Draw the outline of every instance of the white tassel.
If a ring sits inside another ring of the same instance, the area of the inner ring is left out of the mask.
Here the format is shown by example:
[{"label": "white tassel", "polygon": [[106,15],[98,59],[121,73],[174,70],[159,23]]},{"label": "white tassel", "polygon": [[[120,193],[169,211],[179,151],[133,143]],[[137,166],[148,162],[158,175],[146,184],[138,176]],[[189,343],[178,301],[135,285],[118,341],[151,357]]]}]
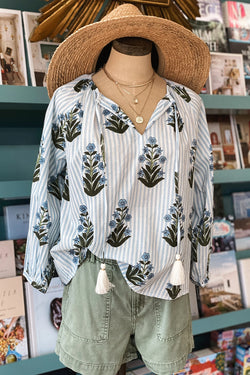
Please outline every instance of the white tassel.
[{"label": "white tassel", "polygon": [[98,274],[97,281],[95,289],[95,292],[98,294],[105,294],[113,287],[115,287],[109,280],[106,272],[106,268],[105,263],[101,263],[101,268]]},{"label": "white tassel", "polygon": [[173,265],[172,270],[170,276],[170,283],[173,285],[183,285],[185,282],[185,274],[183,265],[181,259],[180,254],[176,254],[176,259]]}]

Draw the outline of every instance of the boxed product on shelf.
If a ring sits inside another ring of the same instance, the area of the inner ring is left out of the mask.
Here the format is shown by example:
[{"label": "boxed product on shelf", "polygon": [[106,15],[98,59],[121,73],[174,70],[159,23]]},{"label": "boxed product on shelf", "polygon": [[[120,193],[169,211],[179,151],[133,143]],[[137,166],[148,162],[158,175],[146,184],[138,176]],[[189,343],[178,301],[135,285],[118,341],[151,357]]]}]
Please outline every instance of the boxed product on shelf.
[{"label": "boxed product on shelf", "polygon": [[219,252],[223,251],[236,250],[235,239],[234,222],[226,219],[227,218],[220,218],[216,217],[214,219],[212,245],[213,249],[213,253]]},{"label": "boxed product on shelf", "polygon": [[236,249],[237,251],[246,250],[250,249],[250,218],[244,218],[240,219],[234,219],[235,235]]},{"label": "boxed product on shelf", "polygon": [[188,357],[188,359],[184,369],[174,374],[174,375],[195,374],[200,375],[204,374],[215,375],[224,375],[225,358],[225,354],[223,351],[219,352],[215,352],[210,348],[204,349],[192,352]]},{"label": "boxed product on shelf", "polygon": [[250,3],[235,1],[226,1],[222,3],[222,13],[224,22],[226,27],[235,28],[239,28],[250,29]]},{"label": "boxed product on shelf", "polygon": [[195,18],[198,20],[207,21],[216,21],[222,23],[223,23],[222,9],[220,0],[212,0],[214,1],[208,0],[198,0],[197,2],[199,7],[200,17]]},{"label": "boxed product on shelf", "polygon": [[58,41],[56,42],[47,39],[39,42],[30,42],[29,38],[33,29],[37,26],[37,19],[41,13],[32,12],[28,12],[24,11],[26,12],[22,12],[24,24],[25,38],[28,56],[31,80],[33,86],[46,86],[46,77],[49,64],[55,50],[59,44]]},{"label": "boxed product on shelf", "polygon": [[215,52],[211,52],[211,61],[209,77],[208,79],[209,93],[213,95],[234,95],[246,96],[246,89],[244,72],[243,65],[243,58],[241,54],[223,53]]},{"label": "boxed product on shelf", "polygon": [[14,244],[12,240],[8,240],[4,241],[0,241],[0,279],[5,278],[12,277],[16,276],[15,255],[14,248]]},{"label": "boxed product on shelf", "polygon": [[13,10],[0,8],[0,21],[1,39],[0,62],[1,69],[0,80],[0,84],[7,85],[27,85],[27,78],[25,56],[23,37],[22,26],[21,11],[17,10]]},{"label": "boxed product on shelf", "polygon": [[224,26],[221,22],[215,21],[208,21],[190,20],[191,27],[193,32],[208,45],[210,51],[213,52],[227,52],[228,50],[226,30]]},{"label": "boxed product on shelf", "polygon": [[[247,258],[243,259],[239,259],[238,261],[239,273],[241,289],[243,304],[245,308],[250,308],[250,287],[249,289],[250,283],[250,258]],[[249,246],[250,248],[250,244],[249,242]]]},{"label": "boxed product on shelf", "polygon": [[3,365],[28,358],[28,351],[27,334],[25,318],[25,312],[22,277],[20,276],[10,278],[0,279],[0,307],[1,305],[0,314],[0,365]]},{"label": "boxed product on shelf", "polygon": [[232,115],[207,115],[208,127],[212,146],[214,167],[215,170],[228,169],[236,169],[240,168],[240,156],[238,152],[237,141],[233,118],[232,119]]},{"label": "boxed product on shelf", "polygon": [[236,350],[235,372],[235,375],[249,375],[250,371],[250,346],[246,344],[241,344],[243,345],[237,345]]},{"label": "boxed product on shelf", "polygon": [[29,330],[29,345],[31,358],[32,357],[48,354],[54,352],[55,348],[58,331],[61,323],[61,307],[63,291],[64,287],[59,278],[60,277],[53,277],[45,295],[33,287],[29,282],[25,282],[25,294],[27,309],[27,319]]},{"label": "boxed product on shelf", "polygon": [[15,258],[16,268],[16,275],[22,275],[24,279],[26,278],[23,276],[24,264],[26,245],[27,239],[17,239],[15,240],[14,241]]},{"label": "boxed product on shelf", "polygon": [[240,155],[242,162],[242,167],[245,168],[250,168],[250,116],[245,114],[237,114],[234,116],[236,131],[236,136],[238,136],[239,142],[240,148],[239,146]]},{"label": "boxed product on shelf", "polygon": [[16,205],[4,206],[4,218],[5,224],[6,238],[9,239],[13,240],[27,237],[29,222],[29,216],[30,206],[31,205],[27,204],[22,205],[20,204],[21,205]]},{"label": "boxed product on shelf", "polygon": [[246,218],[250,217],[250,191],[245,191],[243,192],[236,192],[232,193],[233,202],[234,210],[235,219]]},{"label": "boxed product on shelf", "polygon": [[236,256],[235,255],[235,251],[231,250],[217,253],[212,253],[210,257],[209,276],[209,280],[207,284],[204,288],[200,288],[199,302],[200,306],[200,310],[203,317],[221,314],[227,312],[234,311],[242,309],[242,302]]},{"label": "boxed product on shelf", "polygon": [[232,27],[228,27],[227,29],[226,27],[227,38],[229,42],[231,41],[235,41],[250,42],[250,29],[245,29]]}]

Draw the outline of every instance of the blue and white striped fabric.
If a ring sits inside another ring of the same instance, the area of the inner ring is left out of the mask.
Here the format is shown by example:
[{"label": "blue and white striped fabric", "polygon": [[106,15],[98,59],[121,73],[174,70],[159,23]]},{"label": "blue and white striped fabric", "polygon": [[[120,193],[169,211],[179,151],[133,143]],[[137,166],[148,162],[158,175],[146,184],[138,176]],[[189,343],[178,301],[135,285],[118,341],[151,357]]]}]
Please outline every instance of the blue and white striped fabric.
[{"label": "blue and white striped fabric", "polygon": [[[211,244],[213,194],[212,179],[212,151],[204,107],[201,98],[191,90],[170,82],[166,82],[166,95],[158,104],[143,134],[139,133],[124,112],[112,101],[101,94],[92,81],[92,75],[84,75],[56,90],[47,110],[37,163],[35,169],[31,193],[30,220],[26,251],[24,275],[33,286],[45,293],[55,269],[64,284],[68,283],[84,260],[88,250],[100,258],[115,259],[118,263],[122,273],[128,284],[135,292],[168,300],[188,294],[189,278],[196,284],[203,286],[208,282],[208,267]],[[185,285],[174,286],[169,283],[170,274],[177,252],[181,255],[185,271]],[[178,224],[180,239],[178,248]]]}]

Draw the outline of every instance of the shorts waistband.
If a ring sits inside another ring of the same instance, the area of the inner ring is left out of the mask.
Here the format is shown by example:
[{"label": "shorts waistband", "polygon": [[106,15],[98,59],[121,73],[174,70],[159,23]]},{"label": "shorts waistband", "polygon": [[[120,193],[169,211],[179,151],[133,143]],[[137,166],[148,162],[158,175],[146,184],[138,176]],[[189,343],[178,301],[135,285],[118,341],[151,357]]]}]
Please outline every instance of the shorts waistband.
[{"label": "shorts waistband", "polygon": [[95,255],[90,251],[88,249],[86,256],[86,260],[87,258],[90,262],[95,263],[95,262],[102,263],[103,263],[103,260],[105,264],[113,265],[114,266],[118,266],[118,265],[117,261],[112,259],[100,258]]}]

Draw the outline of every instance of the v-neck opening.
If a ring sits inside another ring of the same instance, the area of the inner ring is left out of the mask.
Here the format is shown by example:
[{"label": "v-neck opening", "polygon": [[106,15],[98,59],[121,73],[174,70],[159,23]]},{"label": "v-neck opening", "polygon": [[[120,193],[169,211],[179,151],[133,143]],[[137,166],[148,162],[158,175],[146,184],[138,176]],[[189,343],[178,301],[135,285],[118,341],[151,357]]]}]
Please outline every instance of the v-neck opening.
[{"label": "v-neck opening", "polygon": [[115,115],[117,116],[117,112],[115,111],[113,107],[117,108],[123,116],[123,117],[127,118],[127,122],[130,126],[132,125],[134,129],[139,135],[143,136],[145,133],[151,126],[148,126],[156,120],[154,118],[157,111],[158,107],[164,103],[161,102],[167,99],[170,105],[174,100],[170,95],[169,90],[169,86],[166,79],[162,77],[164,79],[166,86],[166,92],[164,96],[158,101],[156,106],[149,119],[143,133],[140,133],[129,116],[128,116],[118,103],[108,97],[101,92],[94,82],[92,78],[94,74],[93,72],[90,76],[91,83],[92,82],[95,86],[95,90],[94,90],[99,98],[100,98],[99,103],[101,105],[106,109],[107,109]]}]

